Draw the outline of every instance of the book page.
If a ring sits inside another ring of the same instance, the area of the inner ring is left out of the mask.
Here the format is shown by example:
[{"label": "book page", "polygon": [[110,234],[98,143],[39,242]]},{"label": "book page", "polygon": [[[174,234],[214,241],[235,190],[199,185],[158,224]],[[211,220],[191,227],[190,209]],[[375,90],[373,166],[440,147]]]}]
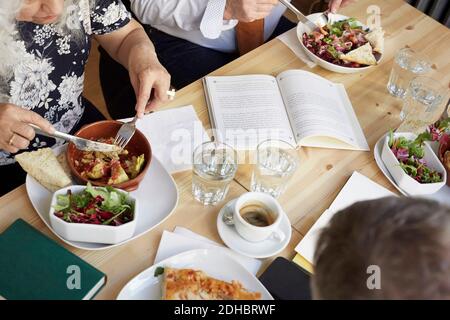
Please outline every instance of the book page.
[{"label": "book page", "polygon": [[217,139],[239,149],[245,149],[250,150],[255,149],[259,142],[269,139],[280,139],[295,145],[295,141],[286,112],[276,79],[272,76],[262,75],[247,75],[243,76],[227,76],[213,77],[209,76],[204,79],[209,106],[211,121],[216,130]]},{"label": "book page", "polygon": [[280,74],[277,78],[294,134],[298,144],[309,146],[350,149],[369,150],[367,143],[344,89],[342,85],[335,84],[323,78],[312,73],[300,70],[290,70]]}]

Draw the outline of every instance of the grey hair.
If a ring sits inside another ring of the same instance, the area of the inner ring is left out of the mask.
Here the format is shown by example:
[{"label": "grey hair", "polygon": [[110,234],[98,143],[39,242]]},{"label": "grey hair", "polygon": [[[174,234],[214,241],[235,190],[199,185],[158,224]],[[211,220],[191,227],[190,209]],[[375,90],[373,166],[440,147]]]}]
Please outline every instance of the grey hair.
[{"label": "grey hair", "polygon": [[[20,37],[17,27],[17,23],[16,16],[23,4],[24,0],[4,1],[0,1],[0,92],[0,103],[7,103],[9,100],[8,83],[13,75],[14,66],[18,64],[23,57],[16,53],[26,50],[25,44]],[[86,1],[91,9],[94,7],[97,0],[64,0],[64,8],[62,16],[56,24],[55,22],[56,29],[65,34],[70,34],[73,41],[77,42],[82,41],[85,34],[83,31],[83,25],[80,16],[79,6],[81,2]]]}]

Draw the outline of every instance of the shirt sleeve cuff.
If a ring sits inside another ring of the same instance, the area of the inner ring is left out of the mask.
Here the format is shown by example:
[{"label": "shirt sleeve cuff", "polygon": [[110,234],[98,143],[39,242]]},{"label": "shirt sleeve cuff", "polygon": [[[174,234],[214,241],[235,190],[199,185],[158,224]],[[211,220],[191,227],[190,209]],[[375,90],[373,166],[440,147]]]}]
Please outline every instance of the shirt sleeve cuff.
[{"label": "shirt sleeve cuff", "polygon": [[228,30],[233,28],[237,25],[238,21],[236,20],[223,20],[224,12],[225,10],[226,0],[209,0],[204,13],[202,20],[200,24],[200,29],[204,37],[211,39],[216,39],[220,37],[222,31]]}]

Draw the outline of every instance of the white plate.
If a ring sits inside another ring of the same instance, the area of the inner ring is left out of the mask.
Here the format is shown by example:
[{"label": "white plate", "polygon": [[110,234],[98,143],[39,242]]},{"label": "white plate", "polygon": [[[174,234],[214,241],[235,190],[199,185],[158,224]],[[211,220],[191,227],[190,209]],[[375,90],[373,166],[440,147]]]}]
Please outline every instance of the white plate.
[{"label": "white plate", "polygon": [[[385,176],[398,191],[403,195],[408,196],[408,194],[399,187],[395,182],[393,178],[388,170],[384,164],[381,157],[383,147],[383,143],[385,138],[387,134],[385,134],[379,139],[375,145],[374,150],[374,157],[377,164],[379,168]],[[446,185],[446,186],[442,187],[439,191],[433,194],[420,196],[421,198],[425,198],[435,200],[446,205],[450,205],[450,187]]]},{"label": "white plate", "polygon": [[[107,249],[124,244],[143,235],[151,230],[168,218],[178,204],[178,191],[175,183],[171,175],[166,171],[157,158],[153,156],[148,170],[138,189],[130,193],[134,197],[138,199],[140,204],[139,208],[140,212],[134,235],[130,238],[120,243],[112,245],[95,243],[70,241],[66,240],[57,234],[52,228],[50,223],[49,212],[52,197],[52,193],[39,184],[34,178],[29,175],[26,178],[26,187],[27,193],[32,204],[39,216],[51,231],[64,242],[76,248],[87,250],[100,250]],[[65,151],[66,146],[62,146],[54,149],[55,155]]]},{"label": "white plate", "polygon": [[[362,72],[374,67],[376,66],[369,66],[357,68],[346,67],[337,65],[329,62],[317,56],[309,50],[306,47],[303,43],[302,36],[305,31],[302,23],[298,23],[297,28],[297,37],[300,42],[302,48],[306,54],[313,62],[326,69],[334,72],[347,74],[354,73]],[[343,15],[337,14],[333,14],[333,21],[339,21],[344,20],[350,18]],[[317,21],[319,17],[322,13],[315,13],[307,16],[313,22]],[[364,29],[367,29],[368,27],[357,21]],[[378,65],[383,58],[382,54],[378,61]]]},{"label": "white plate", "polygon": [[162,281],[162,276],[155,277],[154,272],[157,267],[162,267],[185,268],[200,270],[206,273],[207,275],[217,279],[229,282],[233,280],[238,280],[247,291],[260,292],[262,300],[273,300],[273,298],[257,278],[250,273],[237,262],[226,254],[209,249],[198,249],[185,252],[171,257],[156,264],[142,272],[126,284],[117,297],[118,300],[160,300],[162,295],[161,289]]},{"label": "white plate", "polygon": [[280,225],[280,230],[286,235],[284,240],[280,242],[274,239],[270,239],[259,242],[250,242],[242,238],[237,232],[234,226],[228,226],[223,222],[222,217],[226,210],[229,210],[237,199],[235,199],[228,202],[220,211],[217,218],[217,226],[218,232],[221,238],[226,245],[233,250],[243,255],[255,258],[265,258],[273,256],[282,251],[289,243],[292,231],[290,222],[286,214],[284,212]]}]

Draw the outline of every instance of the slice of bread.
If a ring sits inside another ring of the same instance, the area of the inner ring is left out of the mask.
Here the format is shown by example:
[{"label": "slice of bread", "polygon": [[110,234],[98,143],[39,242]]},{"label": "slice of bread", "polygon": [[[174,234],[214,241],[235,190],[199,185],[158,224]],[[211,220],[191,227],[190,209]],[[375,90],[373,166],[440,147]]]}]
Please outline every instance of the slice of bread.
[{"label": "slice of bread", "polygon": [[30,152],[25,152],[15,156],[16,161],[20,164],[23,169],[47,189],[53,192],[70,184],[71,184],[71,179],[61,166],[51,148],[43,148],[38,150]]},{"label": "slice of bread", "polygon": [[57,157],[57,159],[64,171],[67,175],[68,176],[70,177],[71,173],[71,170],[67,159],[66,152],[61,152]]},{"label": "slice of bread", "polygon": [[358,48],[340,56],[340,59],[365,65],[376,65],[377,61],[372,51],[372,47],[368,41],[366,44]]}]

